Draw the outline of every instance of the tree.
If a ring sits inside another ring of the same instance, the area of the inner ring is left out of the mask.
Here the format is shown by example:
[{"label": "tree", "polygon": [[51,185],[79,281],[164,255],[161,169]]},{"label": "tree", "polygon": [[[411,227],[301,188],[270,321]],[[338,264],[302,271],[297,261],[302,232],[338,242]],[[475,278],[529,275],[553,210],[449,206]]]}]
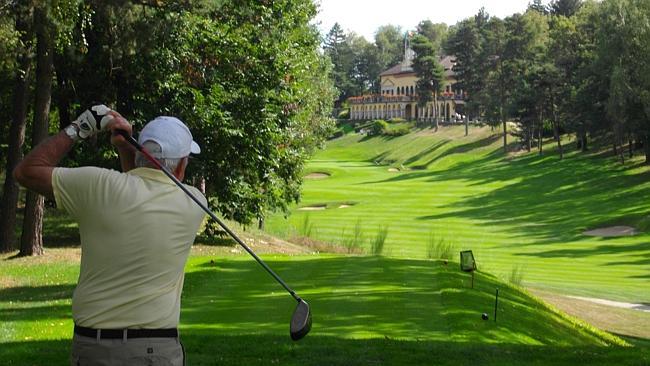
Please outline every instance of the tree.
[{"label": "tree", "polygon": [[325,38],[323,46],[324,51],[331,61],[333,66],[332,74],[335,85],[339,91],[339,96],[335,104],[339,106],[348,98],[359,93],[361,91],[355,83],[354,77],[355,71],[355,60],[354,49],[350,47],[350,42],[338,23],[335,23]]},{"label": "tree", "polygon": [[446,53],[455,56],[456,62],[454,69],[457,81],[457,88],[462,89],[467,93],[466,100],[467,109],[466,114],[472,114],[477,117],[480,116],[478,95],[482,89],[482,79],[480,63],[480,56],[482,48],[481,39],[476,23],[474,19],[465,19],[452,28],[445,46]]},{"label": "tree", "polygon": [[553,0],[549,5],[549,9],[551,14],[556,15],[561,15],[566,17],[570,17],[574,15],[579,10],[582,5],[583,1],[581,0]]},{"label": "tree", "polygon": [[[35,146],[47,138],[51,97],[53,73],[54,33],[48,6],[43,3],[35,7],[34,16],[35,30],[37,43],[36,90],[32,131],[32,146]],[[44,197],[33,191],[28,191],[26,197],[23,226],[21,241],[20,256],[43,254],[42,226],[44,211]]]},{"label": "tree", "polygon": [[434,101],[435,128],[438,129],[438,119],[439,113],[437,109],[437,94],[442,91],[442,83],[444,76],[444,70],[438,60],[439,58],[435,51],[434,45],[430,42],[428,38],[421,34],[416,34],[411,41],[411,46],[415,54],[412,66],[418,78],[416,85],[416,93],[418,97],[418,104],[421,108],[431,101]]},{"label": "tree", "polygon": [[404,58],[404,41],[402,27],[391,25],[385,25],[378,28],[375,34],[375,44],[378,50],[381,68],[384,70],[399,63]]},{"label": "tree", "polygon": [[22,146],[24,142],[29,90],[29,86],[32,74],[33,43],[32,20],[34,8],[32,2],[18,2],[14,4],[15,10],[15,26],[20,36],[17,50],[15,79],[14,84],[12,120],[8,140],[9,144],[6,163],[5,178],[0,215],[0,234],[1,250],[4,252],[12,250],[15,239],[14,229],[16,222],[16,211],[18,200],[18,186],[13,177],[12,172],[22,158]]},{"label": "tree", "polygon": [[507,153],[507,125],[506,121],[507,115],[507,101],[511,83],[504,69],[504,55],[506,39],[506,31],[504,22],[498,18],[494,17],[489,19],[488,23],[483,29],[483,43],[481,59],[486,61],[487,65],[485,68],[487,74],[484,82],[485,88],[481,90],[477,96],[484,108],[485,112],[485,116],[488,121],[496,124],[501,123],[503,127],[503,143],[504,153]]},{"label": "tree", "polygon": [[448,32],[448,26],[444,23],[437,23],[435,24],[429,20],[424,20],[419,23],[417,27],[417,33],[422,35],[426,37],[432,44],[436,54],[440,54],[443,46],[445,44]]},{"label": "tree", "polygon": [[531,10],[539,13],[544,15],[548,13],[548,11],[547,7],[543,5],[541,0],[533,0],[532,3],[529,3],[528,8],[528,10]]}]

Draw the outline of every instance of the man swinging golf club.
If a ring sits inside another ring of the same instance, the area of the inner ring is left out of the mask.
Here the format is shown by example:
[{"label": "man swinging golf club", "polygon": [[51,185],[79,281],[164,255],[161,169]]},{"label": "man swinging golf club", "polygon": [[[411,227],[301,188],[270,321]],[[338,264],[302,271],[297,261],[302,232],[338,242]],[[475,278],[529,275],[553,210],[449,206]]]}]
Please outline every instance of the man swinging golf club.
[{"label": "man swinging golf club", "polygon": [[[67,211],[79,224],[82,252],[80,276],[72,299],[72,312],[75,324],[71,358],[71,365],[184,365],[185,357],[177,329],[180,311],[180,299],[187,256],[205,214],[203,210],[125,139],[123,131],[130,137],[132,130],[131,125],[117,113],[102,105],[97,105],[81,114],[78,119],[58,134],[41,143],[29,153],[13,172],[17,181],[27,188],[54,199],[58,207]],[[158,117],[145,126],[139,136],[139,142],[179,180],[183,179],[190,154],[201,152],[186,125],[175,117]],[[118,150],[122,172],[93,167],[57,168],[57,164],[77,141],[89,138],[103,130],[112,131],[110,141]],[[206,203],[205,198],[195,187],[185,186],[200,202]]]}]

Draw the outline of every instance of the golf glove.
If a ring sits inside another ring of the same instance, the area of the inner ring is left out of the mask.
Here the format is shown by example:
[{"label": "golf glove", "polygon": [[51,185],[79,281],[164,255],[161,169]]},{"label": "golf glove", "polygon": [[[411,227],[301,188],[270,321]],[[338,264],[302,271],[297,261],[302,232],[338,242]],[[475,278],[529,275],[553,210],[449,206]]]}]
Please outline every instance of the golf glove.
[{"label": "golf glove", "polygon": [[80,114],[78,118],[71,123],[77,127],[78,135],[81,139],[86,139],[105,129],[108,124],[114,117],[107,113],[112,110],[104,105],[96,105]]}]

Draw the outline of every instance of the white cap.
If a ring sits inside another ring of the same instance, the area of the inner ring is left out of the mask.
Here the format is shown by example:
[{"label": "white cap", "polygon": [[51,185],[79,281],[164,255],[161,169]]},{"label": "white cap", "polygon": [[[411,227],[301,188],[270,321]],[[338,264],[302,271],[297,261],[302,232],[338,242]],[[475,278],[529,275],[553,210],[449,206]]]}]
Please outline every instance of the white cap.
[{"label": "white cap", "polygon": [[138,141],[141,145],[148,141],[153,141],[160,145],[162,152],[159,154],[153,154],[158,158],[182,158],[190,155],[190,153],[197,154],[201,152],[199,145],[194,142],[192,135],[188,127],[176,117],[160,116],[149,122],[142,130],[139,135]]}]

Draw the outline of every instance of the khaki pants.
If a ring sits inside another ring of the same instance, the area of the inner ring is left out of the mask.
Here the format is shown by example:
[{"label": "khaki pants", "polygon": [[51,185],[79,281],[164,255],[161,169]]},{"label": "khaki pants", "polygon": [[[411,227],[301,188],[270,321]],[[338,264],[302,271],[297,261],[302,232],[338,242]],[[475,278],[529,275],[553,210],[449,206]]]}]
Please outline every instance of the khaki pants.
[{"label": "khaki pants", "polygon": [[185,366],[185,357],[183,347],[178,338],[135,338],[123,340],[119,339],[97,339],[74,334],[71,356],[71,366],[78,366],[146,366]]}]

